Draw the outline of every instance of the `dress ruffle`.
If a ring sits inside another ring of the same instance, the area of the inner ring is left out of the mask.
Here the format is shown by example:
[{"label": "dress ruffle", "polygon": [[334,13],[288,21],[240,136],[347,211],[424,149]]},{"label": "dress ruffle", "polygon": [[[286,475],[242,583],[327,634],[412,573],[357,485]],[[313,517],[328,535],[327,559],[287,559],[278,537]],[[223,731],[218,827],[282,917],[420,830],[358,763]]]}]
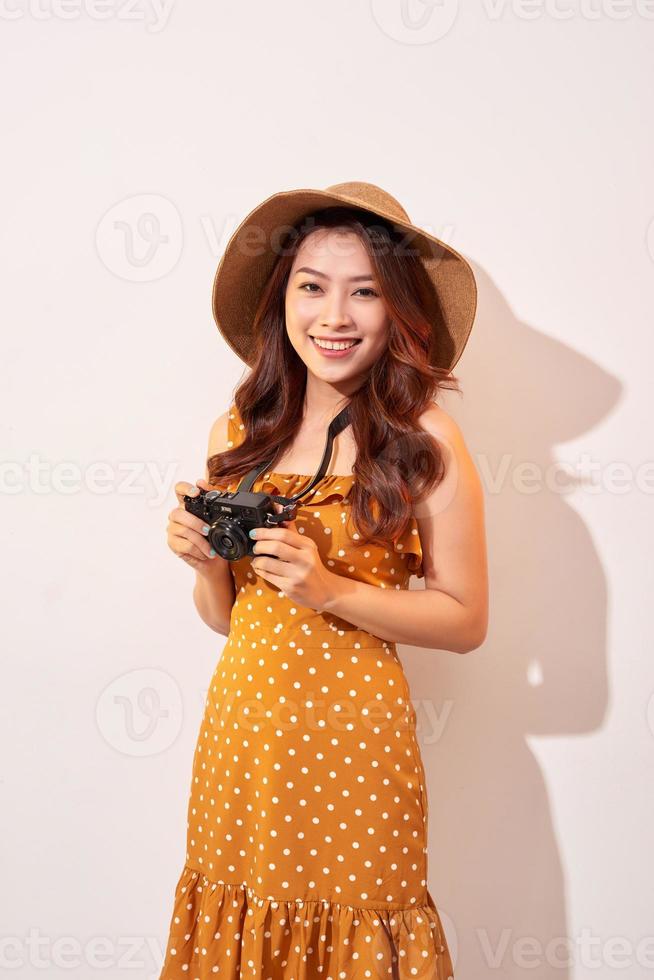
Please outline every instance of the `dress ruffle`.
[{"label": "dress ruffle", "polygon": [[405,556],[407,561],[407,566],[413,575],[419,578],[424,577],[423,558],[423,553],[416,519],[412,516],[404,532],[397,538],[393,542],[394,551]]},{"label": "dress ruffle", "polygon": [[276,900],[260,896],[246,885],[212,881],[200,871],[185,865],[176,888],[173,915],[161,980],[246,980],[272,980],[283,976],[299,980],[332,980],[392,977],[401,979],[453,980],[453,969],[439,914],[428,891],[426,904],[417,908],[369,909],[321,900]]},{"label": "dress ruffle", "polygon": [[[354,475],[345,476],[336,474],[323,476],[313,489],[300,498],[300,506],[326,503],[346,499],[352,491]],[[258,478],[253,487],[258,491],[283,496],[292,496],[301,491],[303,487],[308,486],[313,476],[288,474],[271,471]]]},{"label": "dress ruffle", "polygon": [[[350,495],[353,484],[353,475],[348,476],[336,475],[327,475],[322,477],[315,487],[300,499],[300,506],[328,503],[346,499]],[[252,492],[263,492],[271,495],[290,497],[299,491],[310,482],[313,476],[308,476],[268,472],[257,478],[252,487]],[[224,490],[235,491],[243,478],[239,478],[228,482],[218,482],[213,488]]]}]

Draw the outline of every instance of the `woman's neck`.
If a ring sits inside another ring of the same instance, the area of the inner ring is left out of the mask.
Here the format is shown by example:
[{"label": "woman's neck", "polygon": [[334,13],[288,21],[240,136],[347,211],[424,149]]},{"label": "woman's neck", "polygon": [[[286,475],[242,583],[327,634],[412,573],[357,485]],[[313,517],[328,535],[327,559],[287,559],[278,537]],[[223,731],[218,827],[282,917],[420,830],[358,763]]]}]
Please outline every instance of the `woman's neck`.
[{"label": "woman's neck", "polygon": [[351,395],[349,391],[349,386],[336,387],[316,379],[311,384],[311,375],[307,379],[307,385],[304,400],[302,424],[305,429],[310,430],[324,431],[329,422],[349,403]]}]

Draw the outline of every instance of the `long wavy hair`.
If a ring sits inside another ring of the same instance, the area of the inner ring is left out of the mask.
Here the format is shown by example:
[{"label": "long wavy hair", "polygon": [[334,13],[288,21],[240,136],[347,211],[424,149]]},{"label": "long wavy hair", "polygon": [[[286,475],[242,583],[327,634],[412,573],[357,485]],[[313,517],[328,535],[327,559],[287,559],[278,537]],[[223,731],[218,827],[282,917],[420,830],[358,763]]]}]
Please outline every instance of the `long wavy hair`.
[{"label": "long wavy hair", "polygon": [[407,248],[405,237],[383,218],[361,209],[340,206],[323,209],[301,219],[284,235],[276,262],[262,293],[254,321],[255,359],[250,371],[234,391],[234,402],[245,429],[240,444],[207,460],[210,485],[220,487],[270,460],[276,448],[279,459],[292,444],[302,419],[308,369],[288,339],[285,320],[285,295],[293,260],[303,240],[318,228],[339,228],[357,233],[369,255],[391,323],[387,347],[347,403],[357,452],[350,495],[351,518],[363,542],[384,546],[403,534],[412,515],[412,505],[443,480],[444,466],[440,443],[419,425],[418,419],[444,387],[460,391],[458,378],[444,368],[433,366],[431,359],[446,335],[442,323],[431,323],[426,310],[441,311],[437,296],[416,250]]}]

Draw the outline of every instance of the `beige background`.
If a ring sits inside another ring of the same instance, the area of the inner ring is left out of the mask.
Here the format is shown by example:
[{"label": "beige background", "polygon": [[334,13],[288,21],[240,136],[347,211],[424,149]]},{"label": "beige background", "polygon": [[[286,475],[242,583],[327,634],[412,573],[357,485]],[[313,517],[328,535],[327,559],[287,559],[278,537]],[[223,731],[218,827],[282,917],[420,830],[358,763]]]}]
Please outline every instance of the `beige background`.
[{"label": "beige background", "polygon": [[248,210],[276,190],[358,180],[377,182],[401,200],[411,217],[471,258],[481,289],[477,323],[458,369],[465,395],[446,399],[477,460],[486,490],[492,595],[491,626],[483,648],[467,656],[401,647],[418,717],[430,803],[430,889],[442,913],[458,978],[643,978],[654,968],[651,904],[653,706],[652,701],[652,291],[654,252],[651,101],[654,5],[623,0],[504,3],[330,2],[141,4],[13,0],[2,5],[2,385],[3,595],[2,953],[14,978],[49,977],[157,977],[183,853],[191,761],[207,685],[224,641],[202,624],[192,604],[193,573],[166,548],[165,530],[175,480],[200,477],[210,423],[226,408],[244,367],[220,340],[209,311],[213,272],[229,235]]}]

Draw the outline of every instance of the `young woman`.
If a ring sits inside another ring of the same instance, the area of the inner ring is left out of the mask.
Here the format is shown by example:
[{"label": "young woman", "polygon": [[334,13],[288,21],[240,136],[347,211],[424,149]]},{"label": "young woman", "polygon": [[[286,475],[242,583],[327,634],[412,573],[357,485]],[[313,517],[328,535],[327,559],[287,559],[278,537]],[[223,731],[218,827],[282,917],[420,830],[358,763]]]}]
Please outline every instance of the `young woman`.
[{"label": "young woman", "polygon": [[[414,711],[396,643],[462,653],[476,649],[487,635],[488,597],[483,495],[479,477],[457,424],[435,401],[441,388],[458,386],[450,371],[464,348],[474,319],[477,293],[471,269],[459,254],[415,226],[395,199],[374,184],[351,183],[275,194],[250,213],[230,241],[214,281],[214,314],[222,335],[251,369],[236,390],[233,403],[211,428],[205,477],[195,485],[181,481],[168,527],[168,545],[196,571],[194,600],[203,622],[228,638],[210,684],[193,764],[186,859],[177,887],[162,980],[360,978],[453,978],[453,965],[439,914],[427,884],[428,801]],[[213,489],[234,491],[254,468],[261,470],[250,491],[275,497],[274,510],[303,490],[294,519],[258,530],[250,553],[230,561],[215,552],[206,537],[210,527],[184,506],[184,497]],[[335,436],[327,468],[316,482],[330,424],[338,416],[347,424]],[[408,590],[411,573],[424,578],[424,590]]]}]

